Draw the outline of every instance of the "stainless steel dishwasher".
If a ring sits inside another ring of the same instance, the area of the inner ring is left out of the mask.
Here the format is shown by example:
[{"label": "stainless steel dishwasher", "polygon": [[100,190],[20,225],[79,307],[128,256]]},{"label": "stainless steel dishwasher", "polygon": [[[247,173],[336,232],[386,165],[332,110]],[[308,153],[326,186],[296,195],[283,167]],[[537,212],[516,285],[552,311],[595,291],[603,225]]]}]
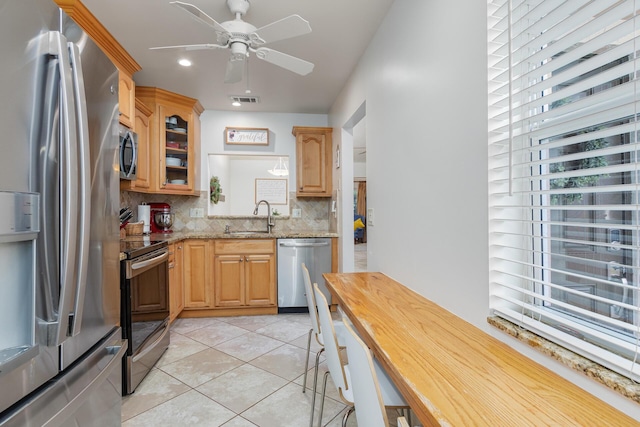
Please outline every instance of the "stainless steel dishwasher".
[{"label": "stainless steel dishwasher", "polygon": [[331,304],[331,296],[325,285],[322,273],[331,272],[331,238],[296,238],[292,239],[277,239],[277,248],[278,290],[278,313],[304,312],[308,310],[301,264],[304,262],[309,271],[312,284],[316,282]]}]

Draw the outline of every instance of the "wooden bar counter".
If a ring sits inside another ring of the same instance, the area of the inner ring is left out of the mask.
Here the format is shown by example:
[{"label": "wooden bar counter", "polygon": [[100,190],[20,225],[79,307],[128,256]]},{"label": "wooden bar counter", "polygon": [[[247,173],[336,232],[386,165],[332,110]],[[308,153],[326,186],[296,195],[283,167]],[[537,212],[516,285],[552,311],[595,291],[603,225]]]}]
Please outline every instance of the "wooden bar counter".
[{"label": "wooden bar counter", "polygon": [[324,277],[329,289],[362,337],[389,374],[424,426],[489,426],[493,427],[536,426],[629,426],[640,425],[636,421],[539,364],[525,357],[507,345],[399,283],[381,273],[326,273]]}]

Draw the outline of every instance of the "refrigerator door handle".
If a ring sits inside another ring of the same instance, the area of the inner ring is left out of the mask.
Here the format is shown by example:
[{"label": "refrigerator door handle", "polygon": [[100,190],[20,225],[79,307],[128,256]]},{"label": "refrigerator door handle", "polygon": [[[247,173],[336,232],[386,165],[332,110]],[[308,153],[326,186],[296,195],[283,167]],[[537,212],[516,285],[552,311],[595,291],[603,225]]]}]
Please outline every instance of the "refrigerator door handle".
[{"label": "refrigerator door handle", "polygon": [[77,228],[79,232],[77,255],[77,272],[75,292],[75,303],[69,326],[69,336],[75,336],[80,333],[84,306],[89,253],[90,231],[91,197],[90,164],[88,120],[84,79],[80,51],[76,43],[68,43],[73,82],[73,88],[75,97],[76,115],[78,133],[77,144],[79,167],[78,181],[79,187],[79,204]]},{"label": "refrigerator door handle", "polygon": [[[78,172],[77,143],[77,130],[75,116],[75,109],[69,53],[66,39],[59,31],[50,31],[49,36],[50,53],[58,58],[58,64],[60,76],[60,86],[61,106],[60,123],[62,138],[60,149],[61,153],[60,184],[61,189],[60,198],[60,240],[59,244],[61,255],[60,287],[57,322],[51,325],[56,329],[49,336],[49,345],[59,345],[67,339],[69,323],[69,317],[73,303],[73,291],[75,287],[76,251],[77,232],[76,227],[78,206],[77,201],[78,188],[77,181]],[[53,292],[54,283],[49,283],[49,292]],[[50,183],[49,191],[58,183]],[[42,221],[46,224],[52,219]]]}]

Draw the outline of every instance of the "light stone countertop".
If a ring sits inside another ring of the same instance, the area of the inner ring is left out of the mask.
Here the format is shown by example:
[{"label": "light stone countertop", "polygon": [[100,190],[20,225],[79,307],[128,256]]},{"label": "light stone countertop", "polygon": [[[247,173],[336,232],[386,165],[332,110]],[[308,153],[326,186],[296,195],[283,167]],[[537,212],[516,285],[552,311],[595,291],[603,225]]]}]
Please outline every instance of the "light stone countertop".
[{"label": "light stone countertop", "polygon": [[261,232],[249,233],[244,231],[240,234],[231,233],[227,234],[223,232],[192,231],[186,232],[175,232],[166,234],[154,233],[147,236],[140,235],[136,236],[128,236],[123,240],[132,241],[140,240],[147,237],[151,240],[163,240],[172,243],[187,239],[268,239],[291,238],[335,238],[340,237],[338,233],[318,231],[282,232],[275,232],[269,233]]}]

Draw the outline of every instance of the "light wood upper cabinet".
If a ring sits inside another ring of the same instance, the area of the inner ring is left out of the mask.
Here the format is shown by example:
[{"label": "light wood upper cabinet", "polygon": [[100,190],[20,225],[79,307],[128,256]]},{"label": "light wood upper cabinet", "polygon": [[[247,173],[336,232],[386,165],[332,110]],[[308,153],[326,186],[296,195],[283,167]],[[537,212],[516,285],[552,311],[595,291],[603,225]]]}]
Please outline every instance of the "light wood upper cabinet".
[{"label": "light wood upper cabinet", "polygon": [[296,172],[297,180],[296,193],[297,197],[331,197],[332,189],[332,128],[320,127],[297,127],[293,127],[292,133],[296,138]]},{"label": "light wood upper cabinet", "polygon": [[188,239],[183,242],[183,262],[184,308],[210,308],[212,305],[212,295],[213,291],[212,280],[212,267],[213,265],[211,252],[212,252],[211,241],[204,239]]},{"label": "light wood upper cabinet", "polygon": [[216,308],[243,307],[271,307],[276,305],[276,273],[275,240],[256,240],[231,239],[227,240],[216,240],[214,244],[215,262],[214,299]]},{"label": "light wood upper cabinet", "polygon": [[148,189],[137,188],[133,191],[183,195],[196,195],[198,191],[197,184],[199,180],[200,121],[199,116],[204,111],[198,100],[156,88],[138,86],[136,90],[136,97],[153,112],[150,123],[150,184]]},{"label": "light wood upper cabinet", "polygon": [[[112,61],[118,69],[120,74],[120,84],[122,87],[122,79],[128,80],[125,85],[131,93],[127,94],[127,98],[124,102],[127,107],[127,115],[129,119],[129,124],[124,123],[125,126],[132,127],[134,100],[135,95],[132,75],[141,70],[141,67],[117,41],[113,36],[97,19],[80,0],[54,0],[57,5],[78,24]],[[124,104],[121,98],[119,103]]]},{"label": "light wood upper cabinet", "polygon": [[123,125],[131,129],[134,129],[135,102],[135,84],[133,78],[122,71],[119,71],[119,88],[118,86],[119,94],[119,122]]}]

